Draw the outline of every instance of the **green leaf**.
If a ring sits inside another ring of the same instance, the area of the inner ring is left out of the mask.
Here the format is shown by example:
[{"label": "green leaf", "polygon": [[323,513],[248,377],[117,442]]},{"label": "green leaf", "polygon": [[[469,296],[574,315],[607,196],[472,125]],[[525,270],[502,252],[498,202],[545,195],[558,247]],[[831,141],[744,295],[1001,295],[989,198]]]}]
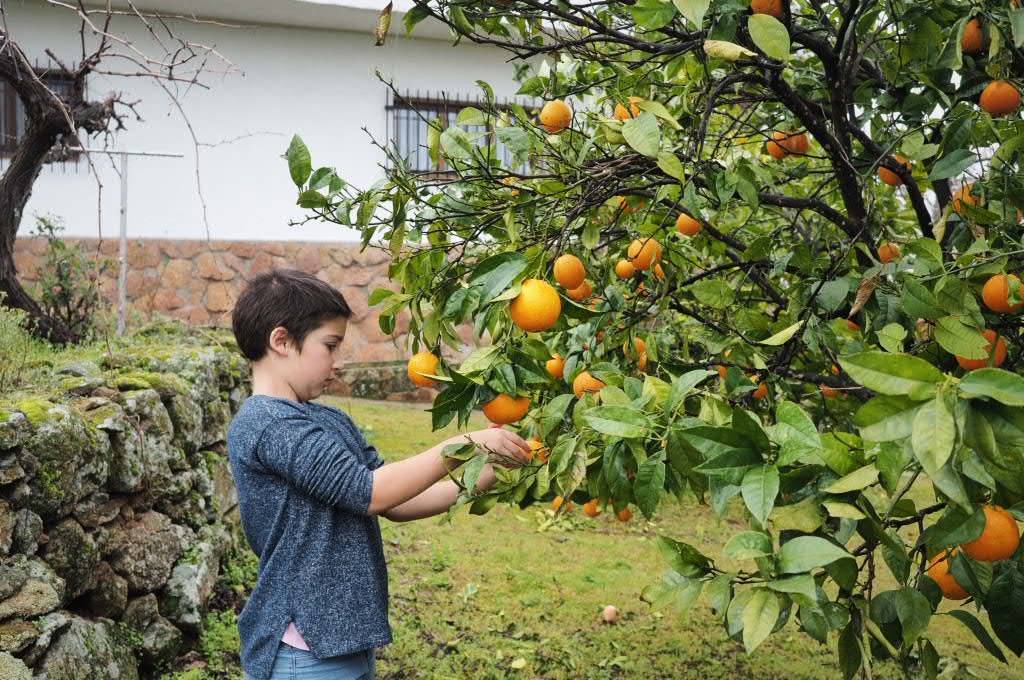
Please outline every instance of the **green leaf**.
[{"label": "green leaf", "polygon": [[470,134],[461,128],[454,126],[450,126],[442,131],[440,137],[440,146],[446,156],[451,159],[460,160],[466,160],[472,157],[474,145]]},{"label": "green leaf", "polygon": [[707,378],[715,374],[715,372],[702,369],[695,369],[673,379],[672,384],[665,406],[665,411],[669,413],[674,413],[694,387]]},{"label": "green leaf", "polygon": [[877,332],[878,339],[883,348],[892,353],[900,353],[904,350],[903,342],[907,335],[907,331],[902,325],[895,323],[890,323]]},{"label": "green leaf", "polygon": [[652,517],[664,490],[666,472],[665,463],[659,458],[651,457],[639,465],[634,482],[634,494],[638,506],[646,517]]},{"label": "green leaf", "polygon": [[1021,618],[1020,612],[1024,609],[1024,575],[1018,563],[1010,561],[993,581],[985,599],[985,605],[993,631],[1006,646],[1018,656],[1024,655],[1024,626],[1020,626]]},{"label": "green leaf", "polygon": [[699,578],[710,572],[712,561],[691,545],[668,537],[659,535],[656,540],[657,547],[672,569],[682,575],[691,578]]},{"label": "green leaf", "polygon": [[929,175],[929,180],[934,181],[951,178],[960,175],[969,167],[977,161],[977,156],[968,149],[955,149],[936,162],[933,167]]},{"label": "green leaf", "polygon": [[657,158],[660,148],[660,130],[655,116],[650,112],[642,111],[639,116],[623,122],[622,133],[630,147],[639,153],[652,158]]},{"label": "green leaf", "polygon": [[941,347],[952,354],[961,356],[968,359],[985,359],[989,356],[986,350],[987,341],[978,329],[967,326],[954,316],[947,316],[939,319],[934,329],[934,337]]},{"label": "green leaf", "polygon": [[584,413],[584,419],[591,428],[603,434],[625,438],[639,438],[647,435],[651,423],[643,412],[633,407],[612,405],[602,405],[590,409]]},{"label": "green leaf", "polygon": [[748,509],[761,525],[764,525],[774,505],[779,488],[780,479],[778,469],[771,464],[752,468],[745,473],[741,487],[742,495]]},{"label": "green leaf", "polygon": [[960,382],[960,389],[966,398],[988,397],[1009,406],[1024,406],[1024,378],[1014,373],[998,368],[981,368],[969,372]]},{"label": "green leaf", "polygon": [[798,595],[805,599],[808,603],[812,603],[816,602],[817,596],[817,588],[814,578],[808,574],[801,574],[795,576],[787,577],[768,582],[765,585],[769,588],[776,591]]},{"label": "green leaf", "polygon": [[790,38],[788,30],[779,20],[772,16],[765,14],[754,14],[749,17],[748,28],[751,38],[757,47],[769,57],[782,61],[788,61],[790,54]]},{"label": "green leaf", "polygon": [[661,582],[647,586],[641,592],[641,599],[655,608],[671,607],[677,614],[682,615],[689,611],[697,600],[703,587],[703,581],[686,577],[672,570],[668,570],[663,574]]},{"label": "green leaf", "polygon": [[776,417],[777,423],[773,431],[777,442],[781,445],[781,449],[778,462],[780,466],[790,464],[799,460],[807,461],[817,459],[822,447],[821,438],[813,421],[799,405],[789,401],[784,401],[776,408]]},{"label": "green leaf", "polygon": [[912,435],[914,421],[921,404],[905,397],[883,395],[870,399],[855,413],[854,422],[858,427],[863,438],[870,441],[882,442],[900,440]]},{"label": "green leaf", "polygon": [[924,400],[934,395],[936,384],[943,380],[943,374],[926,360],[911,355],[869,351],[840,358],[839,361],[844,370],[856,381],[865,387],[881,394],[890,395],[905,395],[918,400]]},{"label": "green leaf", "polygon": [[974,615],[967,611],[962,609],[955,609],[942,613],[956,619],[969,628],[978,640],[984,646],[987,651],[1004,664],[1008,663],[1002,651],[996,643],[983,625]]},{"label": "green leaf", "polygon": [[322,194],[318,191],[314,190],[306,190],[301,192],[297,200],[297,205],[303,208],[311,209],[312,208],[321,208],[329,205],[329,200]]},{"label": "green leaf", "polygon": [[694,25],[698,29],[702,28],[703,20],[710,5],[710,0],[672,0],[680,13]]},{"label": "green leaf", "polygon": [[639,0],[629,8],[638,27],[650,30],[657,30],[664,27],[672,21],[676,13],[676,8],[671,2],[660,0]]},{"label": "green leaf", "polygon": [[662,103],[654,100],[640,100],[636,105],[642,111],[648,111],[666,122],[676,130],[681,130],[682,128],[678,121]]},{"label": "green leaf", "polygon": [[831,517],[844,518],[858,520],[862,519],[867,516],[854,505],[836,501],[826,501],[821,503]]},{"label": "green leaf", "polygon": [[753,559],[772,555],[772,542],[771,537],[764,533],[756,531],[745,531],[732,536],[723,549],[724,556],[730,559],[739,560]]},{"label": "green leaf", "polygon": [[895,599],[895,607],[902,629],[904,644],[908,646],[913,644],[928,627],[932,612],[928,599],[918,590],[908,587],[903,587],[897,593]]},{"label": "green leaf", "polygon": [[833,483],[824,489],[825,493],[840,494],[863,489],[877,482],[879,474],[877,467],[873,464],[870,464],[846,475]]},{"label": "green leaf", "polygon": [[[800,320],[765,340],[759,341],[759,344],[774,346],[783,345],[795,335],[803,325],[803,320]],[[756,16],[767,16],[765,15],[753,15]]]},{"label": "green leaf", "polygon": [[912,444],[915,456],[929,475],[934,477],[951,456],[956,437],[956,428],[954,419],[941,396],[922,405],[914,420],[912,435]]},{"label": "green leaf", "polygon": [[286,152],[285,156],[288,163],[289,171],[292,179],[296,186],[301,188],[309,177],[312,171],[311,157],[308,149],[301,138],[297,135],[294,135]]},{"label": "green leaf", "polygon": [[810,496],[794,504],[774,507],[771,517],[773,527],[778,530],[792,529],[804,533],[809,533],[818,529],[823,523],[825,518],[820,509],[818,500],[815,496]]},{"label": "green leaf", "polygon": [[1018,48],[1024,47],[1024,8],[1018,8],[1009,10],[1009,16],[1014,46]]},{"label": "green leaf", "polygon": [[773,591],[762,588],[756,588],[743,611],[743,640],[745,648],[748,654],[754,651],[771,633],[780,614],[780,606],[778,596]]},{"label": "green leaf", "polygon": [[668,175],[681,183],[686,181],[685,173],[682,165],[675,153],[667,151],[659,152],[657,163],[659,168]]},{"label": "green leaf", "polygon": [[911,318],[918,317],[933,320],[938,319],[942,314],[937,299],[929,289],[914,279],[909,278],[904,281],[903,302],[903,308]]},{"label": "green leaf", "polygon": [[734,291],[732,287],[724,281],[720,279],[703,279],[689,286],[694,296],[701,304],[718,309],[724,309],[732,305],[734,300]]},{"label": "green leaf", "polygon": [[782,573],[796,573],[807,572],[814,568],[824,566],[837,560],[851,557],[847,551],[823,538],[815,536],[799,536],[783,544],[779,552],[779,567]]},{"label": "green leaf", "polygon": [[486,302],[490,301],[504,290],[525,270],[528,265],[526,258],[519,252],[508,251],[489,257],[475,267],[473,276],[468,282],[470,286],[478,288],[481,292],[481,299]]},{"label": "green leaf", "polygon": [[480,373],[492,367],[499,358],[500,347],[493,345],[475,349],[462,363],[457,371],[463,375],[470,375]]}]

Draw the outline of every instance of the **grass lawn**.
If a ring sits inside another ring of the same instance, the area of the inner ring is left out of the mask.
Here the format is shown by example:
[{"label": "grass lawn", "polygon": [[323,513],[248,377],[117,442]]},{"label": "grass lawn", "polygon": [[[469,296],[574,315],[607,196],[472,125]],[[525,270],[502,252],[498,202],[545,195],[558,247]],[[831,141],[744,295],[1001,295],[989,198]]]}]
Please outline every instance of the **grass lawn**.
[{"label": "grass lawn", "polygon": [[[684,619],[669,610],[653,612],[638,594],[666,569],[653,540],[660,532],[692,544],[711,556],[719,555],[726,539],[743,525],[738,506],[721,520],[707,507],[689,499],[683,505],[670,500],[650,523],[637,512],[632,522],[624,525],[605,513],[591,520],[578,511],[553,525],[548,509],[535,506],[523,511],[500,506],[483,518],[461,512],[450,526],[431,519],[403,524],[382,521],[391,585],[391,621],[396,641],[379,652],[378,674],[383,678],[718,678],[841,678],[832,646],[822,646],[797,630],[795,619],[750,656],[726,636],[703,597]],[[394,461],[423,450],[457,430],[432,433],[426,406],[331,398],[328,402],[350,413],[387,460]],[[954,664],[968,664],[977,678],[1024,678],[1024,662],[1003,650],[1013,660],[1008,668],[988,655],[964,626],[947,616],[932,620],[933,640],[940,653]],[[606,603],[618,606],[624,619],[615,626],[600,624],[599,613]],[[876,668],[876,678],[899,678],[896,668]],[[487,422],[477,416],[470,428],[483,428]],[[885,577],[882,589],[892,588],[896,581]],[[927,500],[922,487],[918,499]]]}]

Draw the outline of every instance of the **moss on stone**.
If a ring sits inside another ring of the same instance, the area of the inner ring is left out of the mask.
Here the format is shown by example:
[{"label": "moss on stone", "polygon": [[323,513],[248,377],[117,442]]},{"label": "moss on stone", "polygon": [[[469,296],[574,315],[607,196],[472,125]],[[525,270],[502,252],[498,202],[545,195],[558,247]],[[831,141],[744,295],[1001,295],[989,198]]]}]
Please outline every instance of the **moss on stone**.
[{"label": "moss on stone", "polygon": [[46,399],[34,397],[29,397],[17,401],[14,405],[15,410],[21,411],[32,423],[37,425],[52,419],[49,412],[56,404]]},{"label": "moss on stone", "polygon": [[147,371],[130,371],[119,373],[113,377],[112,384],[121,390],[154,389],[163,397],[179,394],[187,394],[189,390],[188,383],[177,375]]}]

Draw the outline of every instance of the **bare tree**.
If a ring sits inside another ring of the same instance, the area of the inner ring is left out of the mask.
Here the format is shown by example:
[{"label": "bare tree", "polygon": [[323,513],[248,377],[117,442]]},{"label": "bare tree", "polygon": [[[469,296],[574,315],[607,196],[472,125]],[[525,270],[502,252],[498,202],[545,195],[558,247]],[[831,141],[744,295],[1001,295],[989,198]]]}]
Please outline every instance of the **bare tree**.
[{"label": "bare tree", "polygon": [[[0,295],[2,304],[27,311],[39,336],[60,344],[77,341],[76,333],[61,320],[48,315],[19,283],[13,257],[16,235],[35,181],[46,163],[67,158],[70,149],[78,146],[79,135],[102,138],[106,144],[116,131],[124,129],[127,118],[141,121],[134,102],[120,92],[111,92],[98,99],[90,99],[85,83],[91,75],[146,79],[157,83],[183,114],[177,93],[194,86],[205,87],[201,77],[213,71],[221,71],[232,66],[211,46],[195,43],[176,34],[174,27],[182,23],[201,23],[196,18],[141,12],[131,2],[126,9],[113,9],[109,2],[103,8],[87,8],[79,1],[45,0],[55,8],[73,13],[79,21],[77,41],[81,47],[77,61],[72,66],[61,61],[54,49],[45,49],[45,57],[58,65],[63,86],[57,89],[47,81],[50,74],[37,68],[9,30],[6,11],[0,0],[0,79],[15,91],[24,108],[26,120],[24,132],[17,141],[9,164],[0,178]],[[125,34],[124,26],[140,27],[150,38],[145,48]],[[100,179],[87,151],[84,158],[101,187]]]}]

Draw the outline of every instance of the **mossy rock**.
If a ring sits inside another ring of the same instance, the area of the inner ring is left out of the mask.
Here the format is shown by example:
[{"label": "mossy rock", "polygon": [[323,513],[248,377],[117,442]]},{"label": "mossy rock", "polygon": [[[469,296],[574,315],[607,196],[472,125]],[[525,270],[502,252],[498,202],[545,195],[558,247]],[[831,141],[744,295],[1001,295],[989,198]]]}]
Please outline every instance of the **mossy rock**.
[{"label": "mossy rock", "polygon": [[127,372],[117,373],[108,380],[108,384],[122,390],[154,389],[163,400],[177,395],[187,395],[190,391],[190,385],[179,376],[169,373],[162,373],[137,370]]}]

